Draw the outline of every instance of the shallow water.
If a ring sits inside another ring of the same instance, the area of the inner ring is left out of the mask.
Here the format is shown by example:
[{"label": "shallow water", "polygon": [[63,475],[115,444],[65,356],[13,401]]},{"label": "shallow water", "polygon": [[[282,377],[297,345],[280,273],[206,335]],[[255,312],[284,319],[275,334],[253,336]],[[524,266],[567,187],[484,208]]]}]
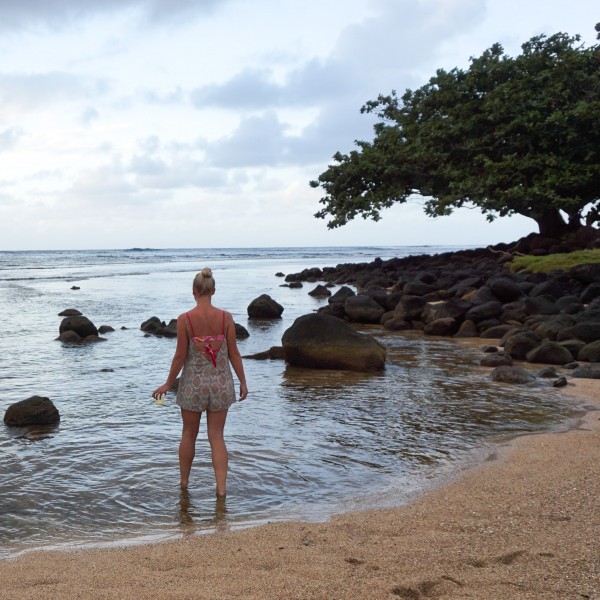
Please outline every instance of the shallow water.
[{"label": "shallow water", "polygon": [[[384,258],[415,251],[403,249],[315,249],[0,253],[0,303],[5,325],[1,338],[0,410],[35,393],[51,398],[61,413],[61,424],[53,428],[24,429],[0,427],[0,558],[30,548],[104,542],[149,536],[180,535],[285,518],[320,519],[343,509],[400,503],[429,485],[439,476],[457,469],[506,436],[557,427],[579,413],[555,389],[500,386],[487,380],[487,370],[475,367],[480,351],[459,346],[450,340],[435,340],[369,328],[388,348],[388,365],[382,374],[295,370],[279,361],[244,361],[250,390],[248,400],[231,408],[226,431],[230,457],[227,506],[215,505],[213,476],[203,423],[189,493],[182,496],[178,487],[177,448],[181,419],[171,392],[163,407],[151,400],[150,391],[165,380],[176,341],[144,336],[138,326],[153,314],[166,321],[192,306],[191,283],[194,273],[207,264],[213,268],[217,282],[216,305],[229,310],[252,336],[238,343],[244,355],[279,345],[283,333],[297,317],[325,303],[308,296],[310,284],[301,289],[282,288],[276,271],[295,272],[307,267]],[[80,310],[97,325],[110,324],[116,329],[100,344],[68,347],[55,340],[61,318],[56,313],[72,307]],[[260,293],[268,293],[285,307],[283,319],[271,322],[248,322],[245,307]],[[419,252],[446,251],[428,248]]]}]

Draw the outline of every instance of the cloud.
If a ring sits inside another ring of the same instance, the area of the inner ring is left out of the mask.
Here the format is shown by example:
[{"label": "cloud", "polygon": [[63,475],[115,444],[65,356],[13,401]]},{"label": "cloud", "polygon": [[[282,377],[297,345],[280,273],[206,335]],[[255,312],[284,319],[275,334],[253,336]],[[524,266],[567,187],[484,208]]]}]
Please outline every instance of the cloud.
[{"label": "cloud", "polygon": [[29,29],[41,26],[62,29],[76,22],[99,14],[119,11],[132,10],[138,11],[144,21],[159,25],[197,13],[204,13],[212,11],[221,4],[223,0],[75,0],[20,0],[16,2],[12,0],[0,0],[0,29],[7,30]]},{"label": "cloud", "polygon": [[87,107],[80,116],[80,120],[83,125],[87,126],[91,125],[92,122],[96,120],[100,117],[100,113],[96,109],[92,107]]},{"label": "cloud", "polygon": [[291,106],[308,107],[342,96],[354,93],[361,88],[362,77],[348,65],[334,61],[324,61],[313,59],[301,67],[293,70],[287,75],[283,83],[273,82],[273,73],[268,69],[246,68],[224,83],[207,85],[192,90],[190,97],[193,107],[200,109],[213,106],[230,109],[263,109],[271,107],[286,107]]},{"label": "cloud", "polygon": [[62,72],[49,72],[36,74],[12,74],[0,73],[0,107],[5,110],[25,111],[40,107],[56,101],[69,101],[79,98],[95,98],[106,93],[109,88],[108,81],[97,78],[89,78]]},{"label": "cloud", "polygon": [[240,167],[254,167],[266,165],[276,166],[290,162],[288,155],[292,137],[286,136],[287,125],[280,121],[275,113],[271,111],[261,116],[253,116],[243,119],[237,129],[230,135],[205,145],[209,165],[223,168]]},{"label": "cloud", "polygon": [[4,152],[11,149],[15,147],[20,137],[22,137],[23,133],[21,129],[17,127],[13,127],[0,132],[0,152]]}]

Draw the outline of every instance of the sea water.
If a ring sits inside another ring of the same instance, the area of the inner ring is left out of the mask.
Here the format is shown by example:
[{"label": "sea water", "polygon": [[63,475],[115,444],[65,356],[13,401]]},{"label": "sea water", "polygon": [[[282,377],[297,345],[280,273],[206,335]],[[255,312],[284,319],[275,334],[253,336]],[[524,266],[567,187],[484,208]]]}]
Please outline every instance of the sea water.
[{"label": "sea water", "polygon": [[[166,322],[193,307],[192,278],[204,266],[212,267],[216,283],[215,305],[229,311],[251,336],[237,343],[243,356],[281,344],[281,336],[297,317],[316,310],[328,301],[309,297],[310,283],[299,289],[286,288],[277,273],[413,254],[432,254],[457,249],[448,247],[372,248],[146,249],[87,251],[0,252],[0,311],[3,323],[0,338],[0,414],[13,403],[33,395],[49,396],[61,413],[58,427],[10,428],[0,424],[0,557],[13,556],[29,549],[64,548],[193,534],[283,519],[322,519],[341,511],[400,504],[479,457],[507,436],[559,427],[578,413],[555,389],[498,385],[489,381],[489,371],[476,366],[481,353],[450,341],[368,328],[389,349],[385,371],[375,374],[295,369],[278,360],[245,360],[249,399],[231,407],[226,428],[230,462],[227,504],[215,504],[213,475],[205,426],[202,422],[188,494],[180,493],[177,453],[181,421],[172,391],[162,406],[152,400],[151,391],[166,380],[176,340],[143,335],[139,324],[155,315]],[[56,340],[61,319],[57,313],[75,307],[96,324],[114,327],[101,343],[68,346]],[[265,292],[285,307],[281,320],[254,321],[247,318],[247,304]]]}]

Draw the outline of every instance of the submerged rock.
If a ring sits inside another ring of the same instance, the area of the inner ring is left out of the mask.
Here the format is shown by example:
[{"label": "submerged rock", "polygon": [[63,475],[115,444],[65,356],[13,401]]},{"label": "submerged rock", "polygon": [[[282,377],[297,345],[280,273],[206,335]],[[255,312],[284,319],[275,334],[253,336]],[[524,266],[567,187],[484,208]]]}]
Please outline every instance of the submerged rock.
[{"label": "submerged rock", "polygon": [[492,380],[496,382],[515,384],[525,384],[533,382],[535,378],[533,375],[523,368],[511,366],[500,366],[492,371],[491,376]]}]

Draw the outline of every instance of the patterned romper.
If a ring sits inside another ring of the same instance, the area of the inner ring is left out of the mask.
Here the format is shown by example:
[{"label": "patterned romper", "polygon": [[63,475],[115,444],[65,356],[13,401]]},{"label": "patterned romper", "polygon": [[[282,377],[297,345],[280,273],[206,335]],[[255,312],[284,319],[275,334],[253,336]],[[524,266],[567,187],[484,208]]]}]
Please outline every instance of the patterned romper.
[{"label": "patterned romper", "polygon": [[[236,400],[234,384],[228,358],[227,342],[225,334],[225,318],[226,314],[223,310],[223,323],[222,334],[218,336],[195,336],[191,322],[187,312],[185,315],[187,322],[189,342],[188,352],[184,365],[178,388],[176,402],[181,408],[192,411],[199,412],[207,410],[213,412],[227,410]],[[218,350],[211,346],[210,341],[222,341],[222,346]]]}]

